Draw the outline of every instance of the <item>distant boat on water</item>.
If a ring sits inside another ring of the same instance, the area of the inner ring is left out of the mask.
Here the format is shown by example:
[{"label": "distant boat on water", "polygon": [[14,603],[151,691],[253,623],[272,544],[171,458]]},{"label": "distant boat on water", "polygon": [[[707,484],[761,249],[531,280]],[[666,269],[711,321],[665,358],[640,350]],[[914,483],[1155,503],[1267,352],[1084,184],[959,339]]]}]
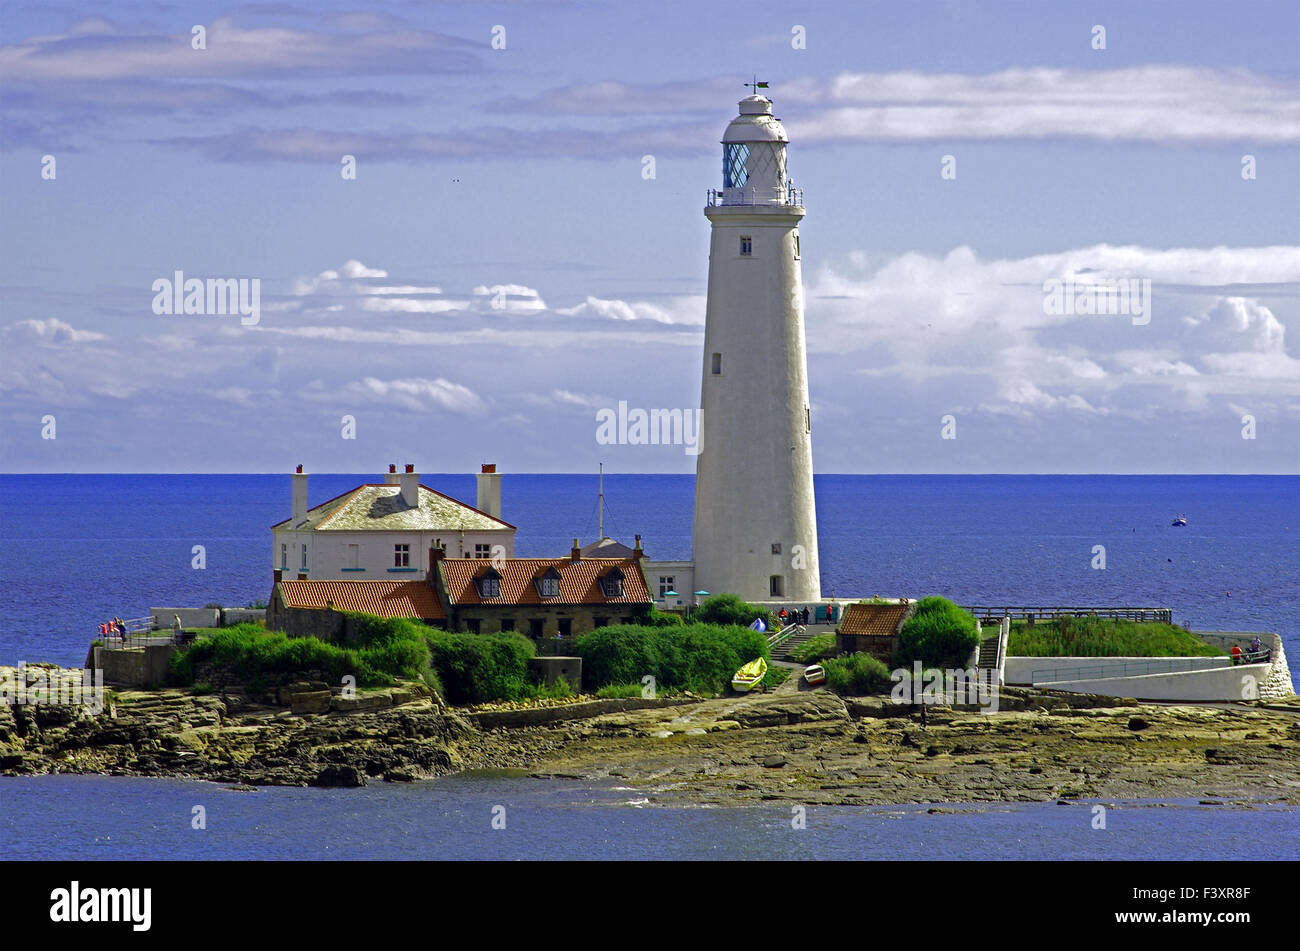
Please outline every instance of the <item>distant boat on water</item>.
[{"label": "distant boat on water", "polygon": [[1185,515],[1180,514],[1172,521],[1171,526],[1180,527],[1188,525]]}]

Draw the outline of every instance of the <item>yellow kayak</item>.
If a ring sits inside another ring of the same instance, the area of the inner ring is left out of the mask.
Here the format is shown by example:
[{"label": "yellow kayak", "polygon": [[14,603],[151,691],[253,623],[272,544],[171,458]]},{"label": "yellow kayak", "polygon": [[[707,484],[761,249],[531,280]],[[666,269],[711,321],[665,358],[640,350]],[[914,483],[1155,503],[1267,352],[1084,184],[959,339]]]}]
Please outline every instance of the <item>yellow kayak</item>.
[{"label": "yellow kayak", "polygon": [[763,680],[767,671],[767,662],[760,657],[741,667],[734,675],[732,681],[732,688],[739,692],[749,692]]}]

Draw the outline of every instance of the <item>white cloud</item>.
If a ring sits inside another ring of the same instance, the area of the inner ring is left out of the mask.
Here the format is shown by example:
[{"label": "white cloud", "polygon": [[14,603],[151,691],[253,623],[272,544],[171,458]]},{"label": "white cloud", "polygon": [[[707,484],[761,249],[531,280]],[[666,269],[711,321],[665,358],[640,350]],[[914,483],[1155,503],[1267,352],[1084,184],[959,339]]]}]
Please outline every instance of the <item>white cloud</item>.
[{"label": "white cloud", "polygon": [[[415,412],[441,410],[457,414],[475,414],[485,410],[485,403],[474,391],[465,386],[440,377],[434,379],[420,378],[407,378],[384,380],[373,377],[366,377],[361,380],[348,383],[339,391],[329,393],[327,398],[336,403],[354,399],[365,403],[399,407]],[[312,394],[318,398],[326,394],[319,392]]]},{"label": "white cloud", "polygon": [[95,343],[110,340],[107,335],[93,331],[79,330],[56,318],[38,319],[19,321],[5,328],[5,336],[13,340],[38,344],[53,347],[66,347],[89,343]]}]

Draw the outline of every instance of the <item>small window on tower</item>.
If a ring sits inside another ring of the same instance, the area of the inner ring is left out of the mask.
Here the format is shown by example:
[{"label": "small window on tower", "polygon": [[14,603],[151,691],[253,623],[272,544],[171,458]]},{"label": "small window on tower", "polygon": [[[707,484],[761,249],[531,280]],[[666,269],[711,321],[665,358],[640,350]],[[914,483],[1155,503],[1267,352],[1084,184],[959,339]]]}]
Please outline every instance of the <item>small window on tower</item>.
[{"label": "small window on tower", "polygon": [[805,409],[805,420],[806,432],[811,433],[811,427],[810,408],[806,406]]},{"label": "small window on tower", "polygon": [[770,596],[775,597],[784,597],[783,586],[783,577],[779,575],[770,576]]},{"label": "small window on tower", "polygon": [[794,258],[799,261],[800,258],[800,239],[798,234],[793,235],[794,247]]},{"label": "small window on tower", "polygon": [[716,352],[712,354],[712,364],[711,371],[713,375],[721,375],[722,357],[720,353]]},{"label": "small window on tower", "polygon": [[782,550],[782,545],[778,542],[776,543],[772,543],[771,548],[771,554],[781,554]]},{"label": "small window on tower", "polygon": [[752,256],[752,236],[746,236],[740,236],[740,256]]}]

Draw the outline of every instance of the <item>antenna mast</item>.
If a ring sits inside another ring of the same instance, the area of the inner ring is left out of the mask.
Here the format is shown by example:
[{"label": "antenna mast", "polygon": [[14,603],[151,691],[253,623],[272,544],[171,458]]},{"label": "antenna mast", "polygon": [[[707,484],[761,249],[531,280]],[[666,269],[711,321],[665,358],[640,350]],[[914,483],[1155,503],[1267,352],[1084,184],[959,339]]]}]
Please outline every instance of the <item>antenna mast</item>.
[{"label": "antenna mast", "polygon": [[605,538],[604,528],[603,504],[603,462],[599,464],[599,496],[598,501],[599,523],[598,540]]}]

